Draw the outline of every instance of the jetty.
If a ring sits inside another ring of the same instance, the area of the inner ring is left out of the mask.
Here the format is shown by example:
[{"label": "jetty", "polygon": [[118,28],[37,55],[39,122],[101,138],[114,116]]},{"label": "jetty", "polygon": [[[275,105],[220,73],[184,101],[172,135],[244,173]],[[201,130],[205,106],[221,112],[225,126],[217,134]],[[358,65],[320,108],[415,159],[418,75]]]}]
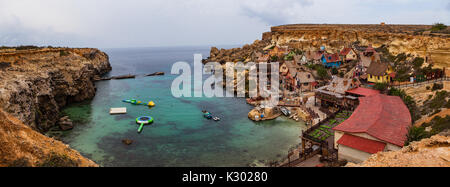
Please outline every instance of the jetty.
[{"label": "jetty", "polygon": [[156,72],[154,73],[145,75],[148,76],[162,76],[166,74],[163,72]]},{"label": "jetty", "polygon": [[118,79],[116,80],[123,79],[133,79],[137,76],[135,75],[129,75],[131,74],[127,75],[113,76],[112,77],[102,78],[99,80],[109,80]]}]

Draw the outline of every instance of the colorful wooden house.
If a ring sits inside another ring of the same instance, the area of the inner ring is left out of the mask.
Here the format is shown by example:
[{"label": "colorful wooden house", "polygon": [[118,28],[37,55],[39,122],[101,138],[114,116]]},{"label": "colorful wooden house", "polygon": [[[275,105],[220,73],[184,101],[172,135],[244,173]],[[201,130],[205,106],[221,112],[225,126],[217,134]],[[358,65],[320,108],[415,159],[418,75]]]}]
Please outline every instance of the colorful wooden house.
[{"label": "colorful wooden house", "polygon": [[376,62],[372,62],[366,72],[367,74],[367,80],[368,82],[377,83],[389,83],[394,75],[394,72],[392,66],[388,63],[387,62],[375,61]]},{"label": "colorful wooden house", "polygon": [[357,52],[352,48],[344,48],[339,54],[340,57],[343,62],[347,62],[349,61],[356,60],[358,59]]},{"label": "colorful wooden house", "polygon": [[341,58],[340,60],[339,54],[335,53],[336,54],[330,54],[326,53],[322,55],[321,60],[322,64],[326,67],[329,67],[334,68],[332,67],[338,68],[342,63]]}]

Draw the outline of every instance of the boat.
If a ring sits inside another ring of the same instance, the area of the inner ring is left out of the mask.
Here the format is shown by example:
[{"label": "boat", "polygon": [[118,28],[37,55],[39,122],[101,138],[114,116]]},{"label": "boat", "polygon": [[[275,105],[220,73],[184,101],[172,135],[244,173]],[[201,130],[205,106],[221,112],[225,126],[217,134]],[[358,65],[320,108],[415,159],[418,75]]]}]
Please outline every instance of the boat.
[{"label": "boat", "polygon": [[204,112],[204,117],[207,119],[212,119],[213,117],[211,113],[207,112],[205,114]]},{"label": "boat", "polygon": [[220,118],[218,117],[214,117],[213,120],[216,121],[220,121]]},{"label": "boat", "polygon": [[281,111],[285,116],[290,116],[291,113],[287,108],[283,107],[282,106]]}]

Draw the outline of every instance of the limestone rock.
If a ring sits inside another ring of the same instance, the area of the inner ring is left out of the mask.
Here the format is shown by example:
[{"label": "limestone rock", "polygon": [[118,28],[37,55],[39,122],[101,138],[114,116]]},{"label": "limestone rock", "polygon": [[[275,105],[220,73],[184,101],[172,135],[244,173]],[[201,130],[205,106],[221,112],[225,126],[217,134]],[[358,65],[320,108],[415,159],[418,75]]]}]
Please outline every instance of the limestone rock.
[{"label": "limestone rock", "polygon": [[32,50],[23,50],[12,52],[0,52],[0,64],[7,63],[9,68],[0,68],[0,100],[1,108],[19,119],[36,130],[44,132],[57,124],[58,120],[58,116],[61,108],[72,102],[78,102],[95,97],[96,89],[94,83],[94,79],[111,70],[108,55],[97,49],[83,48],[71,49],[73,48],[40,48]]}]

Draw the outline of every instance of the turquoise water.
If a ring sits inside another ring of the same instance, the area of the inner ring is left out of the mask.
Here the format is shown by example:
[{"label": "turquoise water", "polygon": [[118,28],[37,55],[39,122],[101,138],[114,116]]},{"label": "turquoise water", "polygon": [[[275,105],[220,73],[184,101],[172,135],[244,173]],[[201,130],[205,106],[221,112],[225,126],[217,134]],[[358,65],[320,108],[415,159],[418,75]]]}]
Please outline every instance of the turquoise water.
[{"label": "turquoise water", "polygon": [[[302,129],[306,128],[303,123],[295,122],[282,117],[276,120],[256,123],[249,120],[246,115],[253,108],[246,104],[244,98],[174,98],[170,90],[171,82],[177,75],[169,75],[171,66],[174,62],[181,61],[193,62],[193,53],[208,54],[208,47],[189,48],[147,48],[125,49],[107,49],[113,69],[110,75],[118,75],[131,73],[142,74],[164,71],[167,75],[155,77],[145,77],[139,76],[135,79],[105,81],[96,83],[98,89],[96,97],[91,101],[71,105],[64,110],[76,124],[75,128],[65,134],[62,140],[89,158],[103,166],[180,166],[184,167],[195,166],[245,166],[262,161],[277,160],[284,158],[289,148],[300,143],[299,136]],[[155,120],[153,124],[145,127],[141,134],[137,133],[138,126],[135,122],[135,118],[144,115],[152,116]],[[147,102],[151,100],[155,101],[156,107],[150,109],[145,106],[137,106],[121,102],[124,99],[134,98]],[[109,115],[110,107],[127,107],[128,114],[113,116]],[[221,118],[220,123],[204,119],[201,113],[205,109]],[[124,145],[121,141],[126,138],[135,141],[131,146]]]}]

